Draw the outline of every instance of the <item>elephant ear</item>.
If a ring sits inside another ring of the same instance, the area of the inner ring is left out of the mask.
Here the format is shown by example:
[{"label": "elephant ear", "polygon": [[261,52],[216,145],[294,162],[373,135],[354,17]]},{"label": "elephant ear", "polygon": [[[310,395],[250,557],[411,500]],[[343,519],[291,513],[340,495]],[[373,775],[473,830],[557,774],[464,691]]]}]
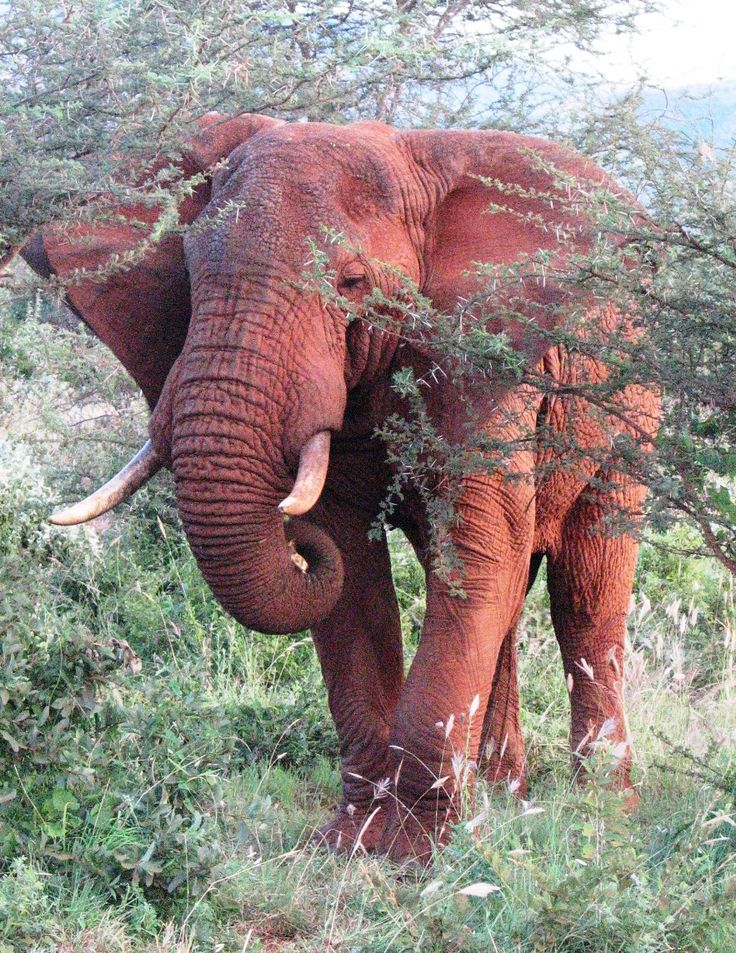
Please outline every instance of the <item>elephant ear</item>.
[{"label": "elephant ear", "polygon": [[[112,210],[120,221],[105,224],[83,223],[63,228],[50,227],[34,235],[19,253],[43,277],[57,276],[68,283],[65,289],[65,302],[115,354],[141,388],[151,408],[155,405],[170,369],[183,346],[190,318],[190,295],[181,234],[171,234],[151,244],[140,258],[134,254],[130,265],[113,269],[109,277],[75,279],[73,274],[81,269],[95,271],[139,249],[143,240],[151,234],[161,214],[161,208],[128,204]],[[182,158],[177,163],[184,179],[205,174],[243,141],[281,122],[253,114],[229,118],[212,112],[203,117]],[[179,207],[179,220],[186,225],[194,221],[210,200],[211,187],[209,177],[197,184]],[[148,169],[148,175],[171,164],[168,159],[156,159]]]},{"label": "elephant ear", "polygon": [[[478,276],[478,263],[505,266],[534,256],[542,249],[550,254],[548,280],[526,279],[520,287],[518,279],[509,283],[515,295],[535,304],[527,313],[546,330],[554,323],[565,296],[553,279],[554,269],[564,265],[572,250],[581,250],[589,245],[589,221],[572,211],[566,189],[561,191],[560,178],[598,186],[611,184],[605,173],[590,162],[557,145],[541,139],[496,131],[418,131],[403,134],[427,195],[423,216],[425,276],[422,291],[440,311],[449,312],[484,286],[484,279]],[[516,347],[526,350],[530,359],[537,360],[547,347],[545,335],[530,335],[526,326],[490,321],[490,330],[505,329]],[[514,300],[513,309],[527,310],[520,300]]]}]

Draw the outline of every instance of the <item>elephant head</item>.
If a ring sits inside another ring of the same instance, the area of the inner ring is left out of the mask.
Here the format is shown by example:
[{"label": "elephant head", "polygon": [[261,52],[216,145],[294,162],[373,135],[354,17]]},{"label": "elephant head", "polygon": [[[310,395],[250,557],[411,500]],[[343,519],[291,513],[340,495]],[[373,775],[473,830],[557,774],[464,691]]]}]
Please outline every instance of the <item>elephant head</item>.
[{"label": "elephant head", "polygon": [[[206,163],[228,156],[187,214],[196,224],[166,261],[169,277],[175,260],[177,307],[176,340],[171,344],[171,293],[160,295],[162,263],[147,271],[140,307],[153,314],[153,325],[139,317],[140,337],[132,327],[109,335],[130,367],[129,352],[169,373],[150,422],[151,441],[123,473],[89,500],[56,516],[57,523],[79,522],[118,502],[164,464],[172,467],[182,521],[197,562],[217,598],[240,622],[263,631],[292,632],[309,626],[330,612],[342,585],[340,554],[328,535],[304,521],[283,522],[307,513],[320,497],[328,473],[330,438],[344,430],[350,393],[375,388],[397,360],[399,334],[374,330],[367,321],[347,321],[345,312],[304,278],[313,241],[320,243],[336,293],[358,305],[376,286],[390,298],[406,277],[441,311],[450,311],[478,286],[473,262],[506,263],[544,247],[560,258],[567,252],[544,223],[550,217],[548,193],[555,188],[548,166],[600,183],[602,172],[551,143],[500,132],[401,132],[374,122],[342,127],[316,123],[284,124],[258,117],[244,117],[210,142]],[[117,281],[135,299],[135,282],[123,275]],[[325,242],[325,228],[342,236],[341,242]],[[146,381],[154,401],[161,386]],[[558,222],[572,214],[558,209],[553,215]],[[164,358],[155,352],[170,338]],[[307,562],[296,565],[294,546]],[[505,207],[486,213],[493,202]]]}]

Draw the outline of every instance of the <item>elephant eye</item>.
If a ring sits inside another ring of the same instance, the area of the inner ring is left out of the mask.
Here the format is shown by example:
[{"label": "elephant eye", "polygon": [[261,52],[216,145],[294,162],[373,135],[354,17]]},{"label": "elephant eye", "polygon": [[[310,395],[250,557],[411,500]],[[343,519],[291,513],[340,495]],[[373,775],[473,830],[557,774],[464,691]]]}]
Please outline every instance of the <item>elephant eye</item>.
[{"label": "elephant eye", "polygon": [[363,288],[367,288],[368,279],[365,271],[359,270],[344,272],[339,281],[337,290],[341,293],[353,291]]}]

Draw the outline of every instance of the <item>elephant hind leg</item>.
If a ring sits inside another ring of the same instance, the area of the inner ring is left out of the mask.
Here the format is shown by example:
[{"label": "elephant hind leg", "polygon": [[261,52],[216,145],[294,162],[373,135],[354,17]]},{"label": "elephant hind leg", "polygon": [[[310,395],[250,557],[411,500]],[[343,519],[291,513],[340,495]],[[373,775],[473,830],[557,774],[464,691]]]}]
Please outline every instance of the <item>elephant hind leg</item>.
[{"label": "elephant hind leg", "polygon": [[562,654],[571,707],[571,746],[574,773],[580,774],[584,757],[595,749],[596,743],[605,738],[619,749],[618,780],[623,787],[629,787],[630,743],[623,699],[623,670],[627,612],[632,590],[638,545],[636,539],[624,533],[612,534],[603,521],[613,508],[634,516],[640,509],[645,490],[619,477],[619,486],[609,490],[590,489],[580,497],[565,522],[559,546],[548,558],[548,583],[553,624]]},{"label": "elephant hind leg", "polygon": [[[491,694],[484,720],[480,756],[481,771],[486,780],[493,784],[506,784],[515,793],[524,798],[527,792],[525,765],[525,750],[520,718],[520,708],[518,678],[518,653],[517,630],[515,625],[507,634],[501,647],[496,667]],[[534,586],[544,553],[534,553],[531,558],[526,593]]]},{"label": "elephant hind leg", "polygon": [[490,783],[496,785],[505,784],[514,793],[522,797],[526,795],[525,759],[524,744],[520,721],[517,662],[517,635],[515,626],[507,633],[500,650],[490,696],[484,719],[479,757],[481,774]]}]

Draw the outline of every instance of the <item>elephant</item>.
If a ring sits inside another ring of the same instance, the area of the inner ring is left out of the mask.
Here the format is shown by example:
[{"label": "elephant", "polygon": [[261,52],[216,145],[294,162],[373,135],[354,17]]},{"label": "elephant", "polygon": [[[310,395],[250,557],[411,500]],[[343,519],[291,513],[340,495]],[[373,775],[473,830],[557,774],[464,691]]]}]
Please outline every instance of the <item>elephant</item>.
[{"label": "elephant", "polygon": [[[319,835],[330,848],[375,850],[397,861],[428,857],[460,815],[463,784],[471,784],[481,754],[487,775],[525,793],[524,748],[519,717],[516,630],[525,597],[545,556],[553,625],[561,652],[571,707],[570,738],[574,768],[603,734],[620,752],[618,784],[630,788],[630,750],[622,691],[625,625],[637,553],[635,532],[601,533],[605,513],[617,506],[638,517],[647,489],[616,462],[616,438],[623,435],[645,447],[657,431],[658,397],[651,389],[628,383],[618,398],[627,411],[608,419],[608,431],[577,384],[607,377],[598,357],[553,341],[553,331],[568,307],[585,303],[589,328],[634,327],[635,319],[605,302],[587,301],[559,282],[521,282],[519,295],[532,306],[536,333],[506,327],[511,345],[547,388],[486,377],[467,385],[437,373],[432,344],[411,338],[400,321],[379,328],[360,311],[377,288],[389,300],[409,281],[438,314],[450,315],[482,286],[475,261],[503,267],[546,251],[551,273],[590,245],[590,236],[569,210],[548,199],[561,188],[556,174],[625,195],[595,164],[553,142],[503,131],[399,130],[380,123],[289,123],[262,115],[204,116],[180,162],[181,176],[198,178],[179,215],[189,229],[153,245],[130,267],[99,280],[84,277],[66,286],[67,303],[114,352],[141,388],[151,408],[150,438],[133,460],[102,489],[51,518],[62,526],[90,519],[126,498],[163,466],[172,470],[182,524],[200,570],[217,599],[241,624],[270,634],[311,630],[339,740],[343,801]],[[427,601],[420,642],[407,675],[404,671],[400,623],[386,536],[374,526],[397,468],[377,430],[407,407],[393,381],[406,368],[422,383],[428,420],[449,441],[462,444],[472,426],[510,443],[506,472],[482,468],[461,476],[450,538],[461,565],[462,593],[432,562],[432,522],[425,495],[408,478],[389,520],[406,534],[426,572]],[[133,247],[142,234],[134,219],[152,224],[158,211],[144,205],[121,210],[122,223],[44,229],[20,253],[39,274],[63,278]],[[332,297],[303,280],[311,240],[321,242]],[[589,455],[535,440],[541,427],[558,435],[571,431]],[[483,317],[489,328],[502,331],[503,321]],[[343,240],[325,241],[326,228]]]}]

